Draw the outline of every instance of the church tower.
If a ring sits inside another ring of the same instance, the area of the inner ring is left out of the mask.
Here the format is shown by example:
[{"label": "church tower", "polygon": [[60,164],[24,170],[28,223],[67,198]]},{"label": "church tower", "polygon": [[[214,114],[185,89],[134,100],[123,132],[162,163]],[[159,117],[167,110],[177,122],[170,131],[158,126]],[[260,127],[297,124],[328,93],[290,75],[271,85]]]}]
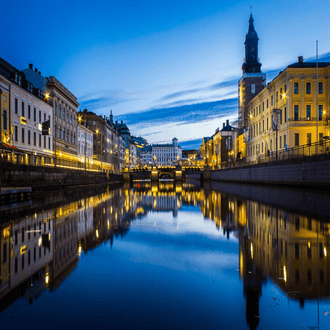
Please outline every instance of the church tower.
[{"label": "church tower", "polygon": [[266,75],[261,72],[261,64],[258,57],[258,37],[254,27],[254,21],[251,12],[249,23],[248,33],[246,34],[245,43],[245,57],[244,62],[242,66],[242,70],[243,74],[238,84],[239,101],[238,110],[238,119],[240,128],[248,128],[248,115],[246,109],[247,104],[265,87],[266,79]]}]

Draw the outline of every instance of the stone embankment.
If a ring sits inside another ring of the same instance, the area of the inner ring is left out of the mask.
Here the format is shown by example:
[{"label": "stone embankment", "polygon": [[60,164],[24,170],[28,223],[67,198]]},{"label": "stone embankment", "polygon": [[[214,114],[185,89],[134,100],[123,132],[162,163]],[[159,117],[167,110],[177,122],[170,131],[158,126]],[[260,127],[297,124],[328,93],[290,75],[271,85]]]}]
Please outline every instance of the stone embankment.
[{"label": "stone embankment", "polygon": [[328,154],[316,157],[308,157],[301,159],[297,159],[271,163],[265,163],[231,168],[211,171],[208,176],[208,181],[236,182],[243,183],[247,183],[291,185],[322,186],[329,186],[330,182],[330,158]]},{"label": "stone embankment", "polygon": [[6,163],[0,165],[0,183],[1,187],[30,187],[34,190],[39,189],[51,189],[59,187],[63,187],[80,185],[103,184],[108,184],[122,182],[124,181],[122,175],[102,172],[93,172],[81,170],[77,170],[62,168],[44,167],[17,165]]}]

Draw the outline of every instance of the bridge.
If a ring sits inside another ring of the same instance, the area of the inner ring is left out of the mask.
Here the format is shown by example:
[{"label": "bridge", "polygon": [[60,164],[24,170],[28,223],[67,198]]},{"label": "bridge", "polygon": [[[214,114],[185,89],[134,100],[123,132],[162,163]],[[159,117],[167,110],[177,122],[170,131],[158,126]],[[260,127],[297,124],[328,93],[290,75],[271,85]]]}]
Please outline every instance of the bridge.
[{"label": "bridge", "polygon": [[203,180],[206,174],[203,167],[189,166],[152,166],[154,167],[126,168],[121,172],[126,182],[139,181],[148,181],[169,180],[180,181],[184,180],[189,179]]}]

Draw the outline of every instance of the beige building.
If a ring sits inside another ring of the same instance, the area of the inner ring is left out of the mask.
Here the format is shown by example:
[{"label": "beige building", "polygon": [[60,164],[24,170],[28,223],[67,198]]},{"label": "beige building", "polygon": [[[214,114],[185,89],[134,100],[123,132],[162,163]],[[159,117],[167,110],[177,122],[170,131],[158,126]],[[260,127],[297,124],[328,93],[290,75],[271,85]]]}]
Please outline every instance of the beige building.
[{"label": "beige building", "polygon": [[[260,157],[272,155],[276,150],[283,151],[289,148],[305,145],[310,145],[313,143],[322,141],[324,137],[329,136],[329,115],[330,63],[326,62],[318,63],[318,71],[315,62],[304,62],[302,57],[298,57],[298,62],[290,65],[283,71],[258,94],[250,102],[247,107],[249,118],[248,123],[250,139],[247,148],[247,156],[248,162],[257,162]],[[278,124],[278,132],[277,137],[274,128],[276,121]],[[273,113],[276,111],[278,115],[277,119]]]},{"label": "beige building", "polygon": [[52,107],[46,102],[46,98],[42,91],[27,80],[24,72],[17,69],[2,59],[0,59],[0,66],[3,79],[10,83],[10,90],[9,103],[3,103],[4,107],[8,107],[8,115],[7,109],[3,109],[6,118],[2,121],[3,132],[4,138],[8,143],[25,152],[25,157],[18,157],[15,153],[16,162],[33,165],[46,163],[50,164],[53,151],[52,128],[49,135],[42,135],[42,124],[48,121],[53,122],[53,114]]}]

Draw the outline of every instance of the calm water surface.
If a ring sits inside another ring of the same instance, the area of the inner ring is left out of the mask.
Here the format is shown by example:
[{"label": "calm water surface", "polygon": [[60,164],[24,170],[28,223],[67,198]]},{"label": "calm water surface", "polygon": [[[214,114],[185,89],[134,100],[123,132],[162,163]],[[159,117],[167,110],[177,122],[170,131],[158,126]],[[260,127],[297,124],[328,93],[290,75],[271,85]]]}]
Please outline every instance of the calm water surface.
[{"label": "calm water surface", "polygon": [[97,191],[50,193],[45,196],[34,196],[31,202],[15,206],[1,205],[0,319],[2,328],[27,329],[42,327],[49,329],[69,328],[120,329],[330,329],[330,263],[329,219],[330,197],[319,193],[223,184],[200,187],[185,183],[179,187],[169,183],[153,186],[136,183],[133,187],[109,188]]}]

